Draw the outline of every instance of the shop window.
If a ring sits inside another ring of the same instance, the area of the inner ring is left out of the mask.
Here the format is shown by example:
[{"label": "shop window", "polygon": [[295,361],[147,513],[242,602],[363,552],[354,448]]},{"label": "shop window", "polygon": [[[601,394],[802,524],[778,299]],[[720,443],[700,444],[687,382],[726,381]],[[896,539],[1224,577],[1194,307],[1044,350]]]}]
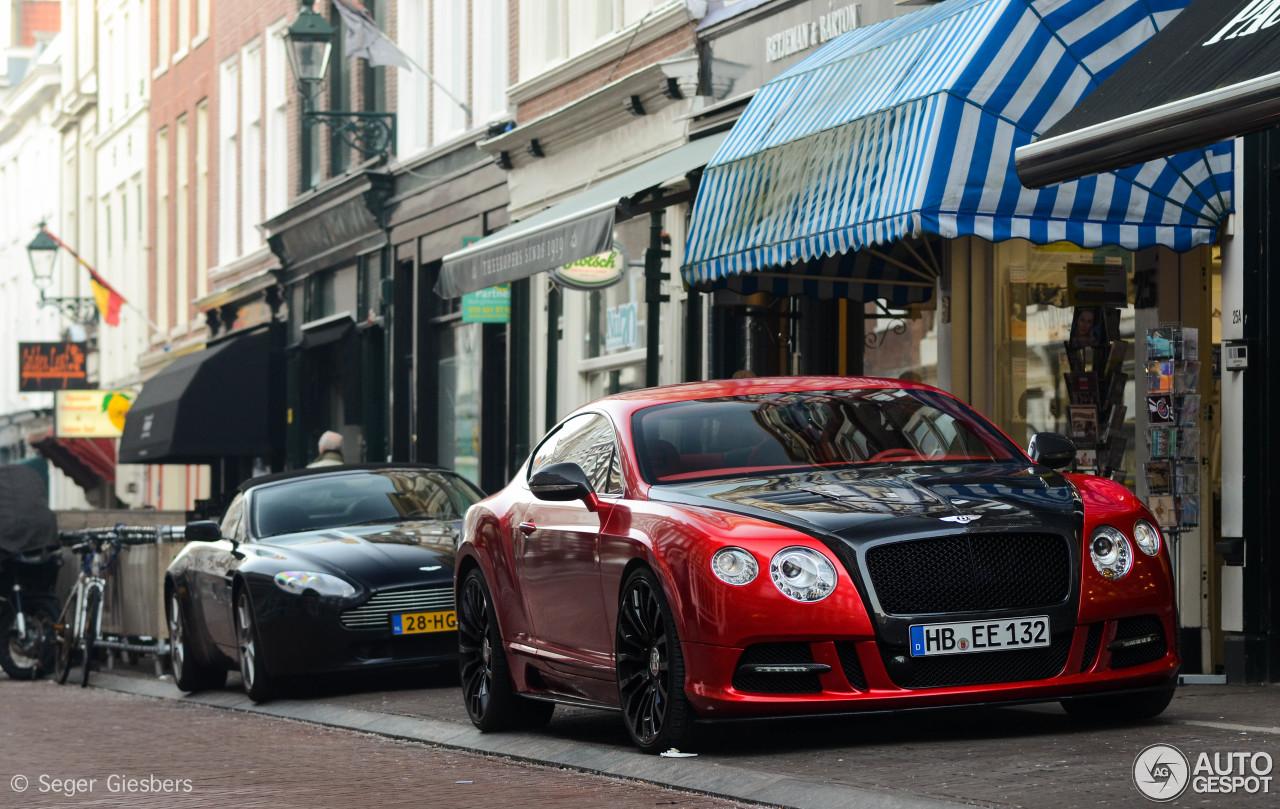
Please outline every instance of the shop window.
[{"label": "shop window", "polygon": [[863,373],[868,376],[898,379],[937,385],[938,329],[937,312],[932,309],[918,308],[893,308],[885,300],[860,304],[865,322],[862,349]]}]

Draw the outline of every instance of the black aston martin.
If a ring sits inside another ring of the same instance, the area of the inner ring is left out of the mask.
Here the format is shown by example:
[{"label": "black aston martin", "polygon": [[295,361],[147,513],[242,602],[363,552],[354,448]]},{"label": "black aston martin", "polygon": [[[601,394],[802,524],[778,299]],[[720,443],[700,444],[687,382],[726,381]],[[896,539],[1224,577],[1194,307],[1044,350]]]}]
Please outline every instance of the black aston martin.
[{"label": "black aston martin", "polygon": [[285,676],[456,662],[457,640],[452,582],[455,546],[465,510],[484,496],[474,485],[453,471],[421,465],[373,464],[306,469],[255,478],[243,483],[220,524],[208,520],[187,525],[187,544],[170,565],[165,577],[165,596],[175,682],[184,692],[221,687],[229,670],[239,667],[247,694],[255,701],[270,699]]}]

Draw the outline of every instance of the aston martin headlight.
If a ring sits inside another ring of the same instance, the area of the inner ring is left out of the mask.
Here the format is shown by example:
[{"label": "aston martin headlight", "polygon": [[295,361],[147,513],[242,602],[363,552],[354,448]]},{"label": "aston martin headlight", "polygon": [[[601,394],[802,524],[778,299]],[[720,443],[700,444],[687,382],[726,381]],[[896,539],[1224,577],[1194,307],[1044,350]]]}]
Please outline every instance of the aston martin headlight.
[{"label": "aston martin headlight", "polygon": [[711,567],[717,578],[731,585],[744,585],[754,580],[758,574],[758,565],[753,555],[744,549],[736,547],[726,547],[716,552],[713,556],[711,562]]},{"label": "aston martin headlight", "polygon": [[347,597],[355,595],[356,591],[354,586],[340,577],[323,573],[300,571],[286,571],[275,574],[274,581],[277,587],[289,593],[301,595],[310,590],[322,596]]},{"label": "aston martin headlight", "polygon": [[1117,580],[1123,578],[1130,570],[1132,563],[1132,552],[1128,540],[1120,531],[1110,526],[1100,526],[1092,535],[1089,549],[1094,566],[1103,577],[1109,580]]},{"label": "aston martin headlight", "polygon": [[836,570],[830,561],[822,554],[810,548],[798,546],[782,549],[772,557],[770,564],[770,574],[775,586],[785,595],[800,602],[815,602],[824,599],[834,590],[837,581]]},{"label": "aston martin headlight", "polygon": [[1134,527],[1134,539],[1139,548],[1150,557],[1158,554],[1161,544],[1161,536],[1158,530],[1147,521],[1138,519]]}]

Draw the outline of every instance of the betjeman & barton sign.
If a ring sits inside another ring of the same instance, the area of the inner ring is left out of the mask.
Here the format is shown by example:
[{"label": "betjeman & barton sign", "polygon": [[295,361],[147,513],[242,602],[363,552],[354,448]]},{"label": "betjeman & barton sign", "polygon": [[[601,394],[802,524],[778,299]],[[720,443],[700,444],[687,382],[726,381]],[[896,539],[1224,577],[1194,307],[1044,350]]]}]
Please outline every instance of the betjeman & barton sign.
[{"label": "betjeman & barton sign", "polygon": [[86,360],[88,346],[82,342],[19,342],[19,392],[31,392],[65,390],[80,390],[88,388]]}]

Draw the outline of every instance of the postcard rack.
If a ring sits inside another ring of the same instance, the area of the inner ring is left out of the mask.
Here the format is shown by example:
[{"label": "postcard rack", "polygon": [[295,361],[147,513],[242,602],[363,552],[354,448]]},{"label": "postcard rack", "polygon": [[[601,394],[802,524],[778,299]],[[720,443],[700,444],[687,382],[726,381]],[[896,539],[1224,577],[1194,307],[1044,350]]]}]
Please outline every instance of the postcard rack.
[{"label": "postcard rack", "polygon": [[1198,421],[1201,399],[1198,389],[1200,366],[1198,358],[1198,330],[1174,323],[1146,331],[1147,358],[1145,402],[1148,426],[1146,432],[1147,459],[1144,465],[1148,496],[1147,504],[1165,533],[1178,534],[1198,526],[1200,507],[1200,432]]},{"label": "postcard rack", "polygon": [[1063,374],[1068,396],[1067,416],[1070,436],[1078,449],[1073,471],[1119,479],[1124,477],[1123,462],[1128,440],[1123,430],[1127,408],[1124,393],[1129,376],[1123,369],[1130,350],[1129,342],[1119,338],[1120,310],[1114,307],[1085,306],[1075,308],[1070,337],[1064,344],[1065,349]]}]

